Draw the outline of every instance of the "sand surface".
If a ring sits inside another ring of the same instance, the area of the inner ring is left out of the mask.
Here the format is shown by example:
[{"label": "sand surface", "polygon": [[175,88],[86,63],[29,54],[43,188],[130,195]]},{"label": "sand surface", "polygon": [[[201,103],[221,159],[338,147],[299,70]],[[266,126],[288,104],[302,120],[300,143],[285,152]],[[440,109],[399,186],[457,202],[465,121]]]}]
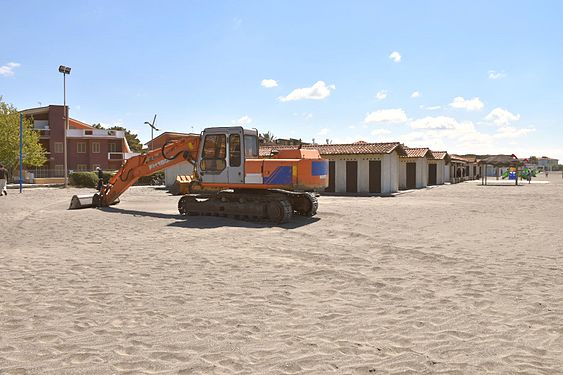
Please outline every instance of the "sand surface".
[{"label": "sand surface", "polygon": [[318,216],[312,220],[301,218],[280,227],[225,219],[200,217],[180,218],[175,207],[179,198],[151,188],[135,188],[125,193],[120,204],[108,209],[67,210],[71,196],[86,189],[28,189],[21,195],[15,190],[0,199],[0,374],[517,374],[563,374],[563,181],[560,174],[552,173],[549,184],[480,187],[474,182],[414,191],[392,198],[321,197]]}]

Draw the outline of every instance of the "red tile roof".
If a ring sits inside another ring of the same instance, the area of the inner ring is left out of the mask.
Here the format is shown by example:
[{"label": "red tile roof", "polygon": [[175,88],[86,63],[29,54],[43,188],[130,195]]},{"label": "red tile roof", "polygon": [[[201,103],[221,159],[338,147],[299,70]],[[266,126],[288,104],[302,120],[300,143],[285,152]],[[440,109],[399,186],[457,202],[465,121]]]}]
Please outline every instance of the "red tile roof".
[{"label": "red tile roof", "polygon": [[88,124],[78,120],[71,118],[69,118],[69,127],[72,127],[80,129],[95,129],[94,127]]},{"label": "red tile roof", "polygon": [[[365,143],[343,144],[302,145],[302,148],[307,149],[317,149],[321,155],[349,155],[372,154],[389,154],[396,150],[399,155],[406,155],[403,146],[397,142],[393,142],[391,143]],[[299,147],[297,146],[292,146],[277,145],[273,146],[260,146],[260,156],[266,156],[270,155],[271,150],[275,149],[279,150],[284,149],[294,149]]]},{"label": "red tile roof", "polygon": [[455,154],[451,154],[451,161],[457,162],[468,163],[472,163],[476,162],[476,158],[474,157],[463,157]]},{"label": "red tile roof", "polygon": [[433,158],[439,160],[446,159],[448,158],[448,154],[447,151],[432,151]]},{"label": "red tile roof", "polygon": [[433,159],[432,151],[428,148],[416,148],[404,147],[406,154],[407,155],[403,157],[416,158],[420,158],[424,157],[428,158]]}]

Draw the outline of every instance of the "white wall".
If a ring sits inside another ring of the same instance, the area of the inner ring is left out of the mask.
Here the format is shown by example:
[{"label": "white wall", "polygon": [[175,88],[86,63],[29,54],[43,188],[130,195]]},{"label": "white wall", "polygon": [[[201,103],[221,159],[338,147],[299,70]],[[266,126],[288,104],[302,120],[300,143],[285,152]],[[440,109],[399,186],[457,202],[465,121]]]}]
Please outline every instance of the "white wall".
[{"label": "white wall", "polygon": [[444,181],[446,182],[450,182],[451,178],[451,163],[450,163],[446,165],[444,163],[444,169],[443,167],[444,173]]},{"label": "white wall", "polygon": [[445,164],[444,166],[445,161],[440,159],[438,160],[428,160],[428,165],[432,164],[436,164],[436,171],[437,169],[436,176],[436,183],[439,185],[444,184],[445,180],[444,181],[445,169]]},{"label": "white wall", "polygon": [[427,186],[428,182],[428,161],[426,157],[418,158],[406,158],[402,157],[404,158],[400,158],[400,168],[399,189],[406,189],[406,163],[416,163],[416,188],[423,188]]},{"label": "white wall", "polygon": [[369,160],[381,160],[381,194],[386,195],[394,193],[398,191],[399,181],[398,167],[399,163],[398,153],[394,152],[392,154],[356,155],[345,155],[331,156],[325,155],[322,157],[335,162],[335,192],[342,193],[346,193],[346,161],[357,161],[358,168],[357,175],[357,181],[358,193],[369,193]]},{"label": "white wall", "polygon": [[187,162],[183,162],[168,168],[164,169],[165,177],[165,186],[168,188],[172,187],[175,182],[178,175],[192,175],[193,168],[191,164]]},{"label": "white wall", "polygon": [[422,188],[427,187],[428,183],[428,159],[425,157],[421,158],[417,158],[417,188]]}]

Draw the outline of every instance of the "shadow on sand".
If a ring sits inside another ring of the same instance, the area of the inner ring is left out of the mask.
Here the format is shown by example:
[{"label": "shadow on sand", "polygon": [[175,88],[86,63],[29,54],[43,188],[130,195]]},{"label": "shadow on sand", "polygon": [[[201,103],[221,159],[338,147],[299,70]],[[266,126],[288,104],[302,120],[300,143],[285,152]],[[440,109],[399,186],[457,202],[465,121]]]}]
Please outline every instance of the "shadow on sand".
[{"label": "shadow on sand", "polygon": [[225,227],[263,228],[277,227],[287,229],[294,229],[317,222],[321,218],[313,217],[294,216],[289,223],[277,224],[266,222],[260,222],[239,220],[231,218],[204,216],[183,216],[179,214],[172,214],[134,210],[111,207],[103,207],[97,209],[110,213],[137,216],[167,219],[175,219],[176,221],[167,225],[174,227],[194,228],[201,229]]}]

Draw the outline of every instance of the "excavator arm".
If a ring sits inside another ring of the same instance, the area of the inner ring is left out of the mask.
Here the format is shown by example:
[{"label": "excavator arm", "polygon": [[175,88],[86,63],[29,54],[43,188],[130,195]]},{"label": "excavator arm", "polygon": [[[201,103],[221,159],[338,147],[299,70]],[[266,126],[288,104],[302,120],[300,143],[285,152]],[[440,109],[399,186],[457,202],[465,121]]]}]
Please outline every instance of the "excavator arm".
[{"label": "excavator arm", "polygon": [[170,167],[184,161],[189,161],[195,168],[199,143],[199,136],[189,136],[181,139],[165,143],[160,149],[152,150],[147,153],[130,158],[125,163],[101,190],[99,194],[99,206],[108,206],[118,199],[121,195],[140,178],[154,173]]},{"label": "excavator arm", "polygon": [[159,149],[152,150],[145,154],[138,155],[127,160],[111,179],[109,180],[108,184],[103,186],[100,192],[93,195],[74,196],[71,201],[70,209],[92,207],[106,207],[117,202],[120,195],[122,194],[140,178],[165,169],[182,162],[187,161],[194,165],[194,174],[195,172],[195,164],[200,140],[199,136],[188,136],[178,140],[170,141],[166,143]]}]

